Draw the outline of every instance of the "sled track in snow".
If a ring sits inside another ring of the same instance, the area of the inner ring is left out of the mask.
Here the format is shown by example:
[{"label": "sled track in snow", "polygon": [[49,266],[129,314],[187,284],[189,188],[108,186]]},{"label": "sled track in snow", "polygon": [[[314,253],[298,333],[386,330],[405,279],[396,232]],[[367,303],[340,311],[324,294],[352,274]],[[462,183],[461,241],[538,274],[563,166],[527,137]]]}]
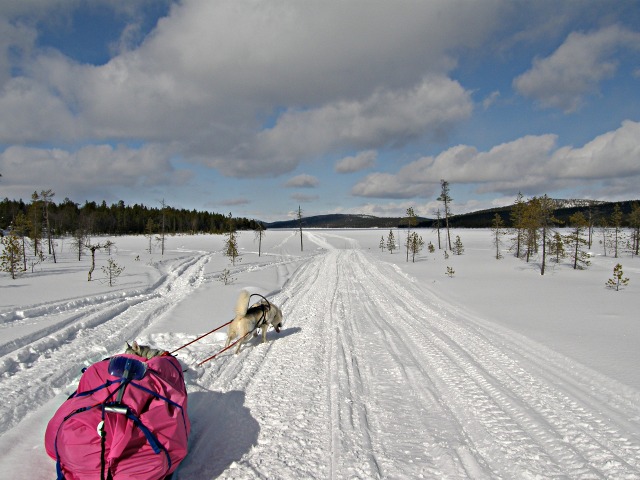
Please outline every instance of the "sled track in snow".
[{"label": "sled track in snow", "polygon": [[[136,337],[139,332],[189,294],[202,280],[204,266],[209,260],[209,255],[202,254],[184,260],[159,282],[148,293],[124,296],[101,303],[87,301],[78,308],[75,301],[60,305],[54,319],[44,318],[40,321],[51,326],[1,346],[0,369],[0,386],[7,401],[0,403],[0,434],[18,423],[26,412],[22,411],[21,404],[42,404],[65,389],[78,378],[83,367],[123,349],[124,342]],[[37,321],[32,309],[29,321]],[[50,317],[47,313],[43,308],[43,315]]]},{"label": "sled track in snow", "polygon": [[244,392],[244,403],[259,426],[248,450],[237,449],[228,457],[210,459],[199,453],[201,442],[207,441],[206,426],[194,424],[194,451],[180,469],[179,478],[194,478],[193,474],[218,475],[222,478],[510,478],[640,478],[640,404],[636,394],[628,393],[611,381],[594,379],[591,371],[536,344],[442,302],[425,287],[412,282],[393,265],[377,261],[358,250],[332,250],[305,263],[272,301],[282,307],[286,324],[280,337],[271,331],[267,345],[252,339],[239,355],[224,355],[208,368],[198,372],[196,382],[203,391]]}]

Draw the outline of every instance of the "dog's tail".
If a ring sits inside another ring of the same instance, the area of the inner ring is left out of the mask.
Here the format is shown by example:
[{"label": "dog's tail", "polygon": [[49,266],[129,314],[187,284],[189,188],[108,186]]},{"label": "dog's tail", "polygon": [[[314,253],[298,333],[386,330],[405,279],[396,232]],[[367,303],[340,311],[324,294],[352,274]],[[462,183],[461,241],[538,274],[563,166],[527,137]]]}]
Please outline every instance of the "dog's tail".
[{"label": "dog's tail", "polygon": [[250,299],[250,293],[243,289],[240,293],[236,303],[235,312],[237,317],[242,317],[247,313],[248,307],[248,303]]}]

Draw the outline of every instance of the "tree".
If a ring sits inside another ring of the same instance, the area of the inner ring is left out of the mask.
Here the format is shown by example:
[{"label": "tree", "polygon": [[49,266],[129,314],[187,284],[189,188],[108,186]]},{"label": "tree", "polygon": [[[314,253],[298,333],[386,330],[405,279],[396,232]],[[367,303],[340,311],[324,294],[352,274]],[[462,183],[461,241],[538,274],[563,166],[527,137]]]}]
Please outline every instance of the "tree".
[{"label": "tree", "polygon": [[566,252],[564,246],[564,241],[562,237],[558,232],[554,232],[552,237],[548,240],[548,247],[549,255],[555,256],[555,263],[560,263],[561,259],[566,257]]},{"label": "tree", "polygon": [[125,267],[121,267],[111,258],[109,258],[106,266],[103,266],[102,269],[103,273],[106,275],[109,285],[109,286],[113,286],[120,274],[124,271]]},{"label": "tree", "polygon": [[449,250],[453,250],[452,249],[451,239],[449,226],[450,208],[450,204],[452,200],[450,196],[449,189],[449,183],[443,179],[441,179],[441,195],[437,199],[438,201],[442,201],[444,206],[445,223],[447,232],[447,238],[448,242]]},{"label": "tree", "polygon": [[542,244],[542,251],[541,274],[543,276],[545,272],[546,254],[546,246],[547,238],[553,233],[552,230],[553,224],[558,221],[553,217],[554,207],[553,201],[546,195],[540,198],[540,216],[539,218],[540,222],[539,226],[542,236],[541,240]]},{"label": "tree", "polygon": [[391,255],[396,248],[395,238],[392,230],[390,230],[389,233],[387,240],[387,249],[390,251]]},{"label": "tree", "polygon": [[164,199],[162,199],[160,203],[162,208],[161,211],[161,226],[160,224],[161,229],[160,233],[159,240],[161,247],[161,256],[165,255],[164,254],[165,246],[165,222],[166,204]]},{"label": "tree", "polygon": [[379,248],[380,248],[382,252],[384,252],[385,246],[385,241],[384,236],[382,236],[379,244]]},{"label": "tree", "polygon": [[52,190],[44,190],[40,192],[40,197],[42,200],[44,207],[44,216],[47,233],[48,246],[49,250],[49,254],[53,256],[54,263],[56,263],[55,247],[53,243],[53,238],[51,226],[50,221],[49,207],[51,200],[55,194]]},{"label": "tree", "polygon": [[583,213],[581,212],[577,212],[570,217],[569,218],[569,223],[571,227],[571,233],[565,237],[572,250],[573,264],[573,269],[583,269],[590,265],[587,252],[583,248],[588,245],[588,241],[583,238],[584,233],[588,228],[588,222]]},{"label": "tree", "polygon": [[629,278],[624,278],[623,276],[624,274],[622,269],[622,265],[618,263],[613,270],[613,277],[607,280],[606,287],[613,289],[614,287],[617,292],[621,286],[625,286],[629,283]]},{"label": "tree", "polygon": [[100,243],[96,244],[91,244],[87,239],[84,244],[84,248],[87,248],[91,253],[91,265],[90,269],[88,273],[88,281],[90,282],[92,279],[92,274],[95,269],[95,254],[96,250],[100,249],[105,248],[105,245]]},{"label": "tree", "polygon": [[520,258],[522,254],[523,239],[525,238],[525,215],[527,204],[523,199],[523,195],[519,192],[510,214],[510,219],[515,236],[513,240],[513,243],[515,247],[515,257]]},{"label": "tree", "polygon": [[303,243],[302,224],[302,214],[301,207],[299,206],[297,214],[298,225],[299,227],[300,238],[301,252],[303,251]]},{"label": "tree", "polygon": [[437,232],[438,243],[438,247],[439,251],[442,248],[441,245],[440,224],[441,225],[440,220],[441,222],[441,214],[439,208],[436,212],[436,222],[435,224]]},{"label": "tree", "polygon": [[453,278],[455,271],[449,266],[447,266],[446,274],[451,278]]},{"label": "tree", "polygon": [[406,260],[408,263],[410,248],[411,244],[413,240],[411,237],[411,228],[417,224],[417,218],[412,207],[406,209],[407,238],[406,243],[406,253],[407,251]]},{"label": "tree", "polygon": [[21,256],[23,260],[23,271],[27,271],[27,239],[28,233],[30,229],[30,223],[27,216],[24,213],[20,212],[16,215],[12,230],[19,237],[21,246]]},{"label": "tree", "polygon": [[424,246],[424,242],[421,236],[418,235],[417,232],[413,232],[410,236],[408,240],[408,251],[410,251],[412,255],[412,262],[415,262],[415,255],[421,251]]},{"label": "tree", "polygon": [[462,255],[464,252],[464,248],[461,240],[459,236],[456,236],[456,239],[454,243],[453,250],[452,250],[455,255]]},{"label": "tree", "polygon": [[156,227],[152,219],[153,218],[149,218],[145,226],[144,235],[146,239],[147,237],[148,243],[147,252],[152,255],[153,250],[152,239],[153,241],[154,234]]},{"label": "tree", "polygon": [[631,238],[631,247],[632,255],[638,256],[640,249],[640,205],[633,203],[631,212],[628,216],[629,225],[632,229]]},{"label": "tree", "polygon": [[506,232],[504,228],[504,223],[501,216],[497,213],[496,213],[493,220],[491,230],[492,228],[493,244],[496,248],[496,252],[495,259],[502,259],[501,249],[502,243],[502,237]]},{"label": "tree", "polygon": [[74,233],[72,240],[72,244],[75,250],[77,250],[78,256],[78,261],[81,261],[81,257],[86,244],[88,241],[88,235],[86,231],[82,228],[77,228]]},{"label": "tree", "polygon": [[12,228],[8,235],[3,236],[0,240],[0,243],[3,247],[3,251],[0,257],[0,270],[11,274],[11,278],[15,280],[20,265],[23,261],[20,240]]},{"label": "tree", "polygon": [[41,202],[38,193],[34,191],[32,195],[32,202],[29,207],[28,212],[30,219],[30,230],[27,234],[31,240],[34,251],[34,256],[38,256],[42,249],[41,245],[42,235],[42,223]]},{"label": "tree", "polygon": [[623,215],[620,206],[616,204],[611,215],[610,220],[610,225],[612,228],[612,237],[611,241],[614,253],[614,258],[618,258],[619,254],[619,246],[622,240],[622,221]]},{"label": "tree", "polygon": [[260,222],[256,222],[255,235],[255,239],[257,239],[259,244],[259,258],[261,255],[261,248],[262,238],[266,235],[264,225]]},{"label": "tree", "polygon": [[237,242],[237,234],[234,223],[233,224],[231,213],[229,213],[229,230],[227,234],[226,233],[227,238],[224,243],[224,249],[225,247],[224,255],[230,258],[233,266],[235,265],[236,259],[239,255],[238,247]]}]

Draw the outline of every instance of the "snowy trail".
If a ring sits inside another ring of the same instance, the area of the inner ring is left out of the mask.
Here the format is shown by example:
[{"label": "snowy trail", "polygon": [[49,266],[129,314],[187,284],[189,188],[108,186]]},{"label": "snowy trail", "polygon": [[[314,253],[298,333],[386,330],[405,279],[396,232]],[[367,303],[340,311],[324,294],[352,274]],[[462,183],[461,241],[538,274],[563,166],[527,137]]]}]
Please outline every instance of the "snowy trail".
[{"label": "snowy trail", "polygon": [[[0,405],[0,434],[15,425],[35,406],[42,405],[62,391],[79,377],[81,368],[105,357],[116,351],[121,351],[125,341],[135,338],[140,331],[162,313],[187,295],[202,277],[203,266],[208,260],[208,255],[200,254],[183,261],[148,293],[136,295],[126,295],[100,303],[89,302],[79,307],[72,301],[57,306],[59,311],[51,315],[52,309],[42,308],[41,323],[50,325],[22,338],[17,334],[13,340],[0,346],[4,354],[0,359],[0,373],[4,374],[0,382],[4,400]],[[38,322],[37,307],[29,312],[28,322]],[[21,329],[19,324],[14,330],[19,333]]]},{"label": "snowy trail", "polygon": [[[286,327],[280,337],[270,332],[268,345],[255,342],[236,356],[227,355],[203,371],[195,380],[203,392],[218,392],[219,411],[207,415],[205,426],[198,421],[198,411],[207,407],[195,402],[194,448],[179,471],[179,478],[375,478],[640,478],[640,405],[637,398],[612,385],[597,387],[589,371],[562,358],[538,354],[545,348],[492,328],[440,301],[389,263],[378,262],[359,250],[331,250],[303,266],[273,301],[283,307]],[[231,414],[243,419],[236,426],[232,417],[211,426],[213,419]]]},{"label": "snowy trail", "polygon": [[[640,393],[469,310],[459,303],[448,303],[431,291],[430,284],[416,281],[399,267],[361,249],[357,241],[337,233],[305,232],[305,257],[290,254],[287,244],[299,241],[293,233],[276,246],[280,252],[263,263],[238,265],[233,271],[249,282],[262,278],[282,278],[278,285],[265,281],[271,300],[283,309],[285,323],[280,335],[270,330],[264,345],[258,337],[247,342],[238,356],[228,352],[198,368],[197,363],[222,348],[225,335],[221,331],[181,350],[177,357],[185,364],[192,430],[189,454],[176,473],[175,480],[226,479],[344,479],[348,478],[527,479],[640,479]],[[230,311],[215,311],[211,299],[234,301],[228,294],[237,290],[219,286],[217,268],[206,268],[217,254],[195,250],[172,263],[171,270],[152,286],[107,296],[37,305],[4,314],[0,350],[0,384],[5,400],[0,406],[0,472],[41,480],[53,477],[53,463],[42,451],[43,426],[76,382],[81,367],[121,350],[124,340],[142,338],[170,350],[196,337],[179,329],[198,310],[203,322],[230,319]]]}]

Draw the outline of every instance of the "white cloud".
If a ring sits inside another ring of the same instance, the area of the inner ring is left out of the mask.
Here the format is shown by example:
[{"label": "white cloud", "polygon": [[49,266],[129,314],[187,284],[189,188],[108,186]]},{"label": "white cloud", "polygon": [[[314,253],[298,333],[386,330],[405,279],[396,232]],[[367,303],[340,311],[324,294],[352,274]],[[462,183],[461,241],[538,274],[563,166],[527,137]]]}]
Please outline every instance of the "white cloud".
[{"label": "white cloud", "polygon": [[60,149],[48,149],[16,146],[10,147],[0,154],[0,169],[4,177],[10,180],[15,191],[21,191],[17,198],[24,196],[24,189],[38,183],[42,184],[36,190],[46,187],[70,197],[81,198],[86,195],[107,192],[114,188],[124,187],[131,188],[177,185],[184,184],[191,176],[189,172],[174,169],[170,161],[171,153],[162,147],[149,145],[134,150],[125,146],[97,145],[90,145],[73,152]]},{"label": "white cloud", "polygon": [[352,192],[355,196],[402,199],[433,194],[442,177],[452,184],[473,184],[478,193],[500,192],[504,193],[521,191],[535,194],[591,182],[594,185],[602,181],[624,179],[627,190],[632,194],[640,176],[640,122],[625,121],[619,129],[603,134],[579,148],[569,147],[558,148],[556,135],[527,136],[496,146],[485,152],[480,152],[474,147],[462,145],[451,148],[434,157],[424,157],[402,167],[396,174],[384,173],[371,173],[352,188]]},{"label": "white cloud", "polygon": [[360,171],[374,166],[377,158],[377,152],[374,150],[368,150],[357,153],[358,155],[346,157],[338,161],[335,166],[335,171],[338,173],[351,173]]},{"label": "white cloud", "polygon": [[[438,138],[471,114],[469,94],[446,74],[456,64],[451,55],[459,47],[472,46],[483,40],[495,25],[496,1],[479,5],[451,1],[417,2],[317,1],[307,2],[287,1],[256,3],[231,1],[187,0],[173,5],[168,16],[159,21],[156,29],[134,50],[125,50],[103,66],[82,65],[47,49],[23,58],[24,74],[0,94],[0,119],[18,119],[14,128],[0,129],[0,140],[6,143],[74,141],[79,137],[108,142],[127,140],[179,143],[185,160],[197,161],[233,176],[275,176],[292,170],[302,160],[326,153],[401,144],[412,138]],[[262,132],[262,119],[285,107],[272,129]],[[61,0],[54,4],[68,13],[77,2]],[[46,12],[46,2],[29,2],[34,12]],[[45,116],[36,107],[40,104],[52,111]],[[17,87],[29,85],[29,96]],[[15,13],[22,3],[10,2]],[[112,8],[124,8],[124,0]],[[31,123],[35,128],[20,128]]]},{"label": "white cloud", "polygon": [[583,104],[585,95],[597,93],[601,82],[615,75],[618,64],[613,54],[620,48],[640,49],[640,33],[615,25],[590,33],[572,33],[556,51],[548,57],[535,59],[532,68],[515,79],[513,84],[517,91],[525,96],[534,98],[544,107],[558,108],[567,113],[574,112]]},{"label": "white cloud", "polygon": [[285,183],[285,187],[294,188],[314,188],[319,185],[319,181],[316,177],[306,174],[302,174],[291,178]]},{"label": "white cloud", "polygon": [[[284,172],[295,167],[300,160],[335,151],[351,149],[390,147],[402,146],[408,141],[423,138],[437,139],[443,136],[459,122],[469,117],[473,108],[469,94],[457,82],[442,76],[429,76],[409,90],[378,90],[361,101],[340,101],[327,104],[319,108],[301,111],[290,110],[282,114],[273,128],[260,132],[251,142],[243,144],[236,152],[238,162],[227,158],[215,160],[213,164],[228,176],[255,175],[271,175]],[[263,161],[272,158],[272,163]]]}]

